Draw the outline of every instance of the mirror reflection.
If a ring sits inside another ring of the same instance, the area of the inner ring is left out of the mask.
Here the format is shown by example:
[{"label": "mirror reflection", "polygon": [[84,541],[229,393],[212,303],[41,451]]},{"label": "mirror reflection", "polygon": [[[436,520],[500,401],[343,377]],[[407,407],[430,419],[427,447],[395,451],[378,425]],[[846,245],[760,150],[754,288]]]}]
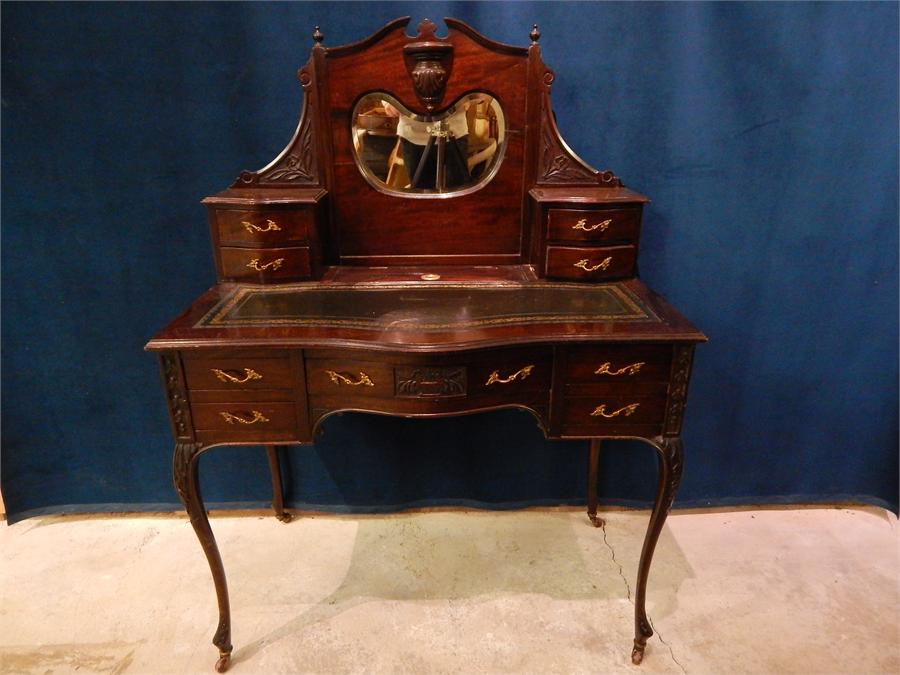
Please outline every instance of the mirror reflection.
[{"label": "mirror reflection", "polygon": [[489,180],[499,164],[506,134],[504,113],[496,99],[480,91],[464,95],[448,108],[427,117],[412,113],[392,96],[383,92],[374,92],[363,97],[356,105],[352,116],[354,152],[358,166],[369,181],[377,186],[402,193],[442,193],[458,191]]}]

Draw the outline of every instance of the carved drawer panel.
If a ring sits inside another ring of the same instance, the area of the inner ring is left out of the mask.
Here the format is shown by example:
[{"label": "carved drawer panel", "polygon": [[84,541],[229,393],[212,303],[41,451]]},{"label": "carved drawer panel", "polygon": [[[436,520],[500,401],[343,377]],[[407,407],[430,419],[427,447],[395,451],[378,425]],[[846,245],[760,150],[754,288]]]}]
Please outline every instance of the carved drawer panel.
[{"label": "carved drawer panel", "polygon": [[565,382],[598,384],[605,383],[624,384],[651,382],[668,382],[670,376],[671,346],[665,345],[649,345],[594,344],[573,346],[566,349]]},{"label": "carved drawer panel", "polygon": [[260,249],[256,248],[232,248],[224,247],[219,249],[222,278],[253,283],[264,283],[270,281],[284,281],[309,278],[311,274],[310,248],[305,247]]},{"label": "carved drawer panel", "polygon": [[296,405],[292,402],[264,402],[203,403],[192,405],[192,414],[195,426],[198,431],[223,431],[242,435],[255,434],[259,432],[293,432],[296,426]]},{"label": "carved drawer panel", "polygon": [[562,435],[567,436],[644,435],[660,434],[665,414],[666,397],[662,395],[647,396],[617,393],[582,397],[566,397],[564,401],[562,420]]},{"label": "carved drawer panel", "polygon": [[314,221],[314,211],[310,208],[292,210],[244,210],[216,209],[215,220],[217,226],[220,246],[262,246],[269,247],[303,243],[307,241]]},{"label": "carved drawer panel", "polygon": [[312,395],[354,396],[371,397],[391,397],[394,393],[394,372],[391,364],[348,359],[307,359],[306,366],[308,391]]},{"label": "carved drawer panel", "polygon": [[219,390],[230,391],[293,388],[295,384],[289,358],[258,358],[237,356],[233,358],[183,359],[189,390]]},{"label": "carved drawer panel", "polygon": [[467,366],[463,365],[438,366],[432,365],[405,365],[394,368],[395,395],[400,398],[435,398],[466,397],[468,390]]},{"label": "carved drawer panel", "polygon": [[589,210],[575,209],[550,209],[548,215],[548,240],[598,242],[625,239],[635,240],[638,234],[640,215],[640,208]]},{"label": "carved drawer panel", "polygon": [[551,278],[567,279],[582,281],[596,281],[631,276],[634,270],[636,250],[633,245],[625,246],[593,247],[575,247],[547,246],[546,277]]}]

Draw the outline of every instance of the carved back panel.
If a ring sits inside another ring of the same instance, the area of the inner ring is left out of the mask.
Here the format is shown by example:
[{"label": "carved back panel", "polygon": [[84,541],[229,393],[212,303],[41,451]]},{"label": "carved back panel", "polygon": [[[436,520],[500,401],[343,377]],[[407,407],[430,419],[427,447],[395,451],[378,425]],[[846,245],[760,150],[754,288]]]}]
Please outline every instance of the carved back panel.
[{"label": "carved back panel", "polygon": [[[511,264],[529,262],[532,232],[528,219],[526,194],[534,185],[620,186],[614,174],[593,170],[572,153],[559,136],[550,108],[549,93],[554,74],[541,61],[537,29],[531,30],[531,47],[515,47],[492,41],[460,21],[447,18],[448,36],[439,38],[435,24],[426,19],[419,24],[415,36],[407,35],[409,16],[390,23],[365,40],[341,47],[324,47],[322,33],[316,28],[311,59],[298,73],[306,95],[300,124],[288,147],[266,167],[256,172],[243,172],[233,187],[277,188],[287,186],[323,187],[328,191],[329,231],[324,234],[326,264],[376,265],[447,264]],[[499,167],[491,180],[451,193],[402,195],[389,193],[366,180],[354,159],[352,125],[355,105],[364,95],[379,91],[391,95],[413,113],[424,115],[441,110],[471,91],[485,92],[500,102],[506,121],[506,144]]]}]

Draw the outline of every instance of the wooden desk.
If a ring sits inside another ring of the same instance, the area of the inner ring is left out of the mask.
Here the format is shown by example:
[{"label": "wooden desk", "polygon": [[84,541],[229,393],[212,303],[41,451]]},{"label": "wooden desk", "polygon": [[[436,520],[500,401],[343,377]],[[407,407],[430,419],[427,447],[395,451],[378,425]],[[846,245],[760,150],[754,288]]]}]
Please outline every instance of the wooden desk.
[{"label": "wooden desk", "polygon": [[[286,521],[276,451],[280,445],[312,443],[319,424],[334,412],[351,410],[410,417],[458,415],[510,407],[529,410],[548,439],[591,439],[588,462],[588,516],[597,527],[597,468],[601,438],[637,438],[650,444],[659,454],[659,475],[655,502],[641,556],[636,588],[633,662],[640,663],[651,628],[645,613],[646,584],[654,548],[681,478],[683,456],[680,435],[694,347],[706,337],[635,276],[643,197],[623,187],[615,175],[587,168],[560,140],[548,105],[552,73],[541,63],[535,28],[529,50],[496,44],[453,19],[447,39],[436,38],[433,26],[423,21],[415,38],[405,36],[406,19],[393,22],[367,40],[348,47],[325,49],[317,28],[311,61],[299,74],[308,96],[298,130],[287,149],[261,172],[245,172],[231,189],[206,199],[220,280],[146,346],[160,356],[175,437],[174,482],[210,563],[221,615],[213,641],[220,651],[217,670],[226,670],[232,649],[229,603],[224,571],[199,490],[198,457],[212,446],[259,443],[268,447],[276,514]],[[374,179],[350,153],[353,102],[377,87],[392,92],[401,106],[427,120],[437,119],[441,101],[413,75],[421,61],[434,72],[444,68],[445,98],[458,101],[468,91],[488,91],[503,102],[499,160],[470,185],[445,191],[439,169],[434,188],[401,194]]]}]

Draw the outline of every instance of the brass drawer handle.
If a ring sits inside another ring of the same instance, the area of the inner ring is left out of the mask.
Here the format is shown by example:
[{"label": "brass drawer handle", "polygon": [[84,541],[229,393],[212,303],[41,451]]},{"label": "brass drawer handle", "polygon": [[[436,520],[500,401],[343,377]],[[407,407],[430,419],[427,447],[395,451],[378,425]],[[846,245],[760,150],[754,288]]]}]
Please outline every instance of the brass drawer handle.
[{"label": "brass drawer handle", "polygon": [[241,378],[233,375],[228,372],[214,368],[210,370],[220,381],[228,383],[243,384],[252,380],[261,380],[262,376],[257,372],[250,368],[244,368],[245,376]]},{"label": "brass drawer handle", "polygon": [[266,219],[267,226],[264,228],[248,221],[242,221],[241,223],[250,234],[267,232],[272,231],[280,231],[281,229],[272,219]]},{"label": "brass drawer handle", "polygon": [[252,410],[251,412],[252,416],[250,419],[246,419],[240,415],[227,412],[221,412],[219,413],[227,423],[232,424],[236,422],[246,425],[269,422],[270,420],[263,415],[260,411]]},{"label": "brass drawer handle", "polygon": [[608,219],[591,226],[586,226],[586,218],[582,218],[571,228],[575,230],[581,230],[586,232],[590,232],[598,229],[602,232],[606,231],[612,223],[612,219]]},{"label": "brass drawer handle", "polygon": [[524,367],[505,378],[500,378],[499,374],[499,370],[495,370],[490,374],[485,386],[488,386],[495,383],[499,383],[504,384],[512,382],[517,379],[523,380],[529,376],[535,366],[533,364]]},{"label": "brass drawer handle", "polygon": [[599,270],[606,270],[610,265],[612,261],[612,256],[606,258],[598,264],[592,267],[589,267],[589,259],[583,259],[575,263],[574,267],[583,269],[588,272],[593,272]]},{"label": "brass drawer handle", "polygon": [[282,265],[284,261],[284,258],[279,258],[268,263],[260,265],[259,259],[252,259],[246,266],[256,271],[263,271],[271,268],[274,271],[279,269]]},{"label": "brass drawer handle", "polygon": [[605,412],[606,404],[598,406],[590,413],[590,416],[594,417],[598,416],[606,418],[613,418],[623,414],[627,417],[633,414],[638,408],[640,404],[638,403],[632,403],[621,408],[613,412],[609,413]]},{"label": "brass drawer handle", "polygon": [[623,367],[615,371],[611,370],[611,363],[605,362],[593,373],[597,375],[608,375],[612,376],[625,375],[633,375],[638,373],[645,362],[637,362]]},{"label": "brass drawer handle", "polygon": [[370,379],[368,375],[361,371],[359,373],[359,377],[357,381],[354,381],[341,373],[331,370],[326,370],[325,372],[334,384],[339,385],[342,383],[352,386],[357,386],[361,385],[368,386],[374,386],[374,382]]}]

